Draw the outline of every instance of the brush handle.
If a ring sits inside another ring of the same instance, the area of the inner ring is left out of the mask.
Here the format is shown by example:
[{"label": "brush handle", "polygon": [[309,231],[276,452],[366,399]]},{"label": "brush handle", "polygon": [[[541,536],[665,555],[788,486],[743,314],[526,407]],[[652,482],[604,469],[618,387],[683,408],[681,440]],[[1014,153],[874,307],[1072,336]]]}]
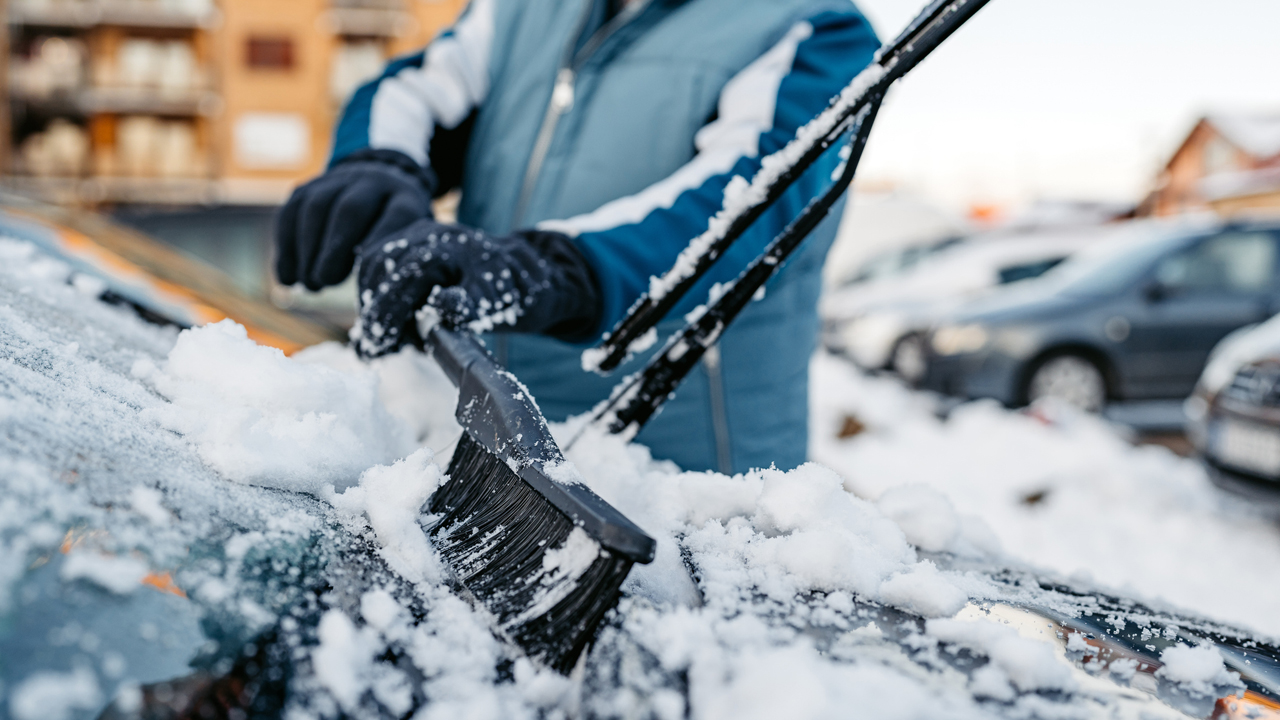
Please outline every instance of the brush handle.
[{"label": "brush handle", "polygon": [[[917,65],[989,1],[987,0],[933,0],[893,42],[878,53],[875,61],[884,73],[853,102],[847,104],[827,134],[811,146],[771,182],[761,198],[739,212],[719,237],[695,260],[693,269],[677,278],[672,277],[679,265],[666,273],[673,281],[666,292],[656,297],[646,293],[636,300],[626,315],[592,353],[591,368],[600,373],[610,373],[630,357],[633,345],[650,332],[706,274],[727,249],[741,237],[843,134],[850,119],[865,112],[872,101],[879,102],[891,85]],[[842,93],[831,100],[827,113],[846,103]]]},{"label": "brush handle", "polygon": [[849,145],[850,153],[839,179],[825,194],[810,204],[733,283],[723,288],[723,294],[709,307],[690,319],[682,331],[672,337],[660,352],[650,359],[644,370],[625,380],[593,418],[594,423],[607,425],[611,433],[634,437],[674,393],[681,382],[756,294],[826,216],[852,182],[883,97],[875,96],[866,110],[858,119]]},{"label": "brush handle", "polygon": [[607,549],[641,564],[653,561],[656,541],[588,488],[566,462],[533,398],[515,376],[500,367],[473,332],[437,324],[425,334],[425,344],[460,393],[455,417],[470,437],[510,467],[533,489]]}]

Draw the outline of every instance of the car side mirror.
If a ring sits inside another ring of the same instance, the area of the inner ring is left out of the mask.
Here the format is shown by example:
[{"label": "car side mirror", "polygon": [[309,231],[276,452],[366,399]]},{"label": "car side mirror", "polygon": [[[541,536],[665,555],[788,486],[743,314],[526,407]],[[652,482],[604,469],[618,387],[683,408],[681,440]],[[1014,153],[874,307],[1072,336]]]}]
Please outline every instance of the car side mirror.
[{"label": "car side mirror", "polygon": [[1170,294],[1170,288],[1159,280],[1153,280],[1144,286],[1143,291],[1143,295],[1146,300],[1151,303],[1158,303],[1166,299]]}]

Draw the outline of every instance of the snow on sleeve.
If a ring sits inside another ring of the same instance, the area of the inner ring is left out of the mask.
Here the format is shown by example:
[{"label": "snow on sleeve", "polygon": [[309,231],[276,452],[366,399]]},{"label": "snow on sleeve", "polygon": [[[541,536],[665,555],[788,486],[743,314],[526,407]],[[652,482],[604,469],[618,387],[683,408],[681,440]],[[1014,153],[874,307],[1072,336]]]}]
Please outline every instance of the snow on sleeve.
[{"label": "snow on sleeve", "polygon": [[1159,657],[1164,666],[1155,672],[1158,677],[1176,684],[1190,694],[1204,696],[1221,694],[1222,688],[1244,689],[1238,674],[1227,670],[1220,652],[1214,646],[1206,644],[1201,646],[1175,645],[1164,650]]},{"label": "snow on sleeve", "polygon": [[316,494],[327,484],[345,489],[368,467],[390,462],[411,452],[415,445],[412,431],[386,411],[379,398],[376,377],[370,372],[346,373],[289,359],[276,349],[258,345],[248,338],[244,327],[228,319],[181,333],[162,371],[152,376],[157,390],[173,404],[149,412],[162,426],[187,436],[195,445],[202,459],[225,477],[234,481]]}]

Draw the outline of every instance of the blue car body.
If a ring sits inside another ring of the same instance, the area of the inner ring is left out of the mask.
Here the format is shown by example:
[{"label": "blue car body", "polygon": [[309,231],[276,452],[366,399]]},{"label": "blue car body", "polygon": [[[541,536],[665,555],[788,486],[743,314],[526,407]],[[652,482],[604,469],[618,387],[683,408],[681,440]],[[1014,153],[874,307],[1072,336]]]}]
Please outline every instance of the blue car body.
[{"label": "blue car body", "polygon": [[[928,370],[922,385],[936,391],[967,398],[993,398],[1009,406],[1026,404],[1029,378],[1046,360],[1068,353],[1091,361],[1105,377],[1108,400],[1180,399],[1191,392],[1213,346],[1234,329],[1263,321],[1280,310],[1280,224],[1251,223],[1160,233],[1098,257],[1082,258],[1067,263],[1038,280],[981,298],[961,307],[930,333]],[[975,347],[938,349],[941,328],[964,328]]]}]

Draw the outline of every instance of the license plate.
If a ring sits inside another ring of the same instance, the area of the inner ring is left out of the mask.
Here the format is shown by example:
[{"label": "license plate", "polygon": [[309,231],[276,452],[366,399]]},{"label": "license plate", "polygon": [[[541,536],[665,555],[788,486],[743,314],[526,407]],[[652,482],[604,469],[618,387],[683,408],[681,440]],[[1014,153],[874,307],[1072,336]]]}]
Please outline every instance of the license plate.
[{"label": "license plate", "polygon": [[1224,420],[1218,425],[1214,446],[1214,457],[1221,462],[1254,473],[1270,476],[1280,475],[1280,430],[1264,426],[1232,420]]}]

